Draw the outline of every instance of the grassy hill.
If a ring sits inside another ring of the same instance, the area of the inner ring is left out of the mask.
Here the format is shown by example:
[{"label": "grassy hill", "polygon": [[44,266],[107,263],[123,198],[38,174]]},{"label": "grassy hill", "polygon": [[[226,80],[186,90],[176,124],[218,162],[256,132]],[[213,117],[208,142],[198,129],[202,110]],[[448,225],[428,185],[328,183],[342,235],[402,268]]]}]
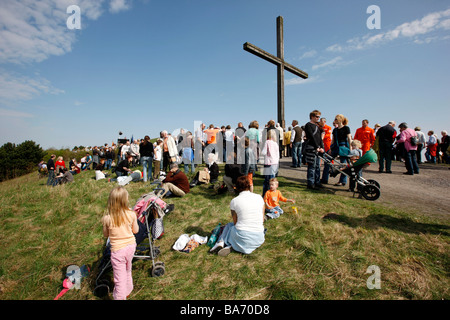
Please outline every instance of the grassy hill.
[{"label": "grassy hill", "polygon": [[[218,195],[206,186],[198,186],[184,198],[171,198],[166,201],[175,205],[175,210],[164,218],[165,235],[154,243],[161,248],[159,259],[165,263],[166,271],[164,276],[156,278],[150,276],[151,261],[137,261],[133,264],[134,290],[129,299],[198,300],[252,299],[450,299],[449,265],[449,225],[442,221],[412,214],[396,208],[388,209],[375,202],[307,190],[304,186],[279,178],[283,195],[297,200],[298,214],[287,212],[279,218],[265,222],[267,230],[265,243],[251,255],[233,253],[224,258],[208,253],[209,247],[202,245],[188,254],[172,250],[173,245],[181,234],[208,236],[217,223],[230,223],[229,201],[233,198],[228,195]],[[68,265],[91,265],[91,277],[82,283],[81,290],[71,290],[61,299],[96,300],[93,291],[96,265],[101,257],[105,241],[102,235],[100,219],[105,210],[109,192],[117,184],[105,180],[95,181],[93,170],[75,176],[74,184],[50,188],[46,186],[46,179],[39,179],[35,173],[0,184],[0,240],[2,244],[0,255],[0,300],[51,300],[58,294]],[[140,196],[152,190],[149,183],[138,182],[127,185],[132,207]],[[367,281],[371,274],[365,272],[372,265],[379,266],[381,273],[381,289],[368,290]],[[262,178],[258,175],[255,179],[255,193],[262,193]]]}]

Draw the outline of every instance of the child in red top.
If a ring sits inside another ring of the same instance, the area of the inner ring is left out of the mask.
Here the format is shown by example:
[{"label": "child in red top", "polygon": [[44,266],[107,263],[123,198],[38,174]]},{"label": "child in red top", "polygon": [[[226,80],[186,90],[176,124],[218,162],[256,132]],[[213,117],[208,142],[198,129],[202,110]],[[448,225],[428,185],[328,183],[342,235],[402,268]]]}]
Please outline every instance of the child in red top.
[{"label": "child in red top", "polygon": [[279,203],[280,201],[284,202],[288,202],[295,203],[295,200],[286,198],[282,196],[281,192],[277,189],[279,185],[279,181],[275,178],[271,178],[269,182],[270,189],[266,193],[264,197],[266,217],[270,219],[278,218],[284,211],[280,207]]}]

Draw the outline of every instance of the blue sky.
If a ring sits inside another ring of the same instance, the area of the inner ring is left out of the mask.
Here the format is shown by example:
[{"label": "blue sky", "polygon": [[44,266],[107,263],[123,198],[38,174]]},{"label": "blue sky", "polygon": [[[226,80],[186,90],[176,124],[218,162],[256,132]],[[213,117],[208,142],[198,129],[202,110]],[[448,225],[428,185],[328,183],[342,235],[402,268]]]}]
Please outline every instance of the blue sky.
[{"label": "blue sky", "polygon": [[[20,143],[26,140],[34,140],[44,148],[102,145],[117,140],[119,130],[127,137],[157,136],[162,129],[174,133],[179,127],[194,131],[194,121],[235,127],[240,120],[246,125],[254,119],[263,124],[277,116],[276,70],[275,66],[243,50],[243,43],[249,42],[272,54],[276,54],[276,16],[283,16],[285,60],[308,73],[310,78],[303,80],[285,71],[285,114],[287,125],[294,119],[306,124],[310,110],[318,109],[331,121],[335,115],[341,113],[348,117],[352,134],[366,117],[370,126],[392,120],[438,132],[449,129],[450,81],[450,2],[437,0],[371,1],[232,0],[228,1],[180,0],[169,1],[143,0],[1,0],[0,5],[0,145],[7,142]],[[81,30],[70,30],[65,23],[70,15],[65,11],[69,5],[78,5],[81,11]],[[371,15],[365,11],[372,4],[380,7],[381,29],[368,29],[366,22]]]}]

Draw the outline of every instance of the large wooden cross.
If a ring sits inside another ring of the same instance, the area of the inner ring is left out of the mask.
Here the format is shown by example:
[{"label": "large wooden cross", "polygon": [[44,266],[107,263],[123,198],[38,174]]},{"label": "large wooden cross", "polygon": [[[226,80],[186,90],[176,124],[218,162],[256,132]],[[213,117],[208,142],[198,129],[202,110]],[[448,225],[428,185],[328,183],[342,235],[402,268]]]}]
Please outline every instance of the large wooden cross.
[{"label": "large wooden cross", "polygon": [[285,128],[284,101],[284,69],[304,79],[308,78],[308,74],[305,72],[291,65],[284,61],[284,51],[283,28],[283,19],[280,15],[277,20],[277,56],[272,55],[248,42],[244,43],[243,48],[244,50],[249,52],[276,65],[277,67],[277,96],[278,110],[277,114],[278,118],[278,122],[281,127]]}]

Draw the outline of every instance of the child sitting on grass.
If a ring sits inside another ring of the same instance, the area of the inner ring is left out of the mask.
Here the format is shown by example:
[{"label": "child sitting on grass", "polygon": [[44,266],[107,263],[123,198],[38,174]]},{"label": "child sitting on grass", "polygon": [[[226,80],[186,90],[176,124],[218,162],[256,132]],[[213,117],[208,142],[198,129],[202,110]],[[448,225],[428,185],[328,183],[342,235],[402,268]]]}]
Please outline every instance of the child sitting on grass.
[{"label": "child sitting on grass", "polygon": [[284,202],[288,202],[295,203],[295,200],[286,198],[282,196],[281,192],[277,189],[279,185],[277,178],[273,178],[269,180],[269,185],[270,189],[266,193],[264,197],[266,217],[270,219],[274,219],[279,217],[284,212],[281,208],[279,204],[280,201]]}]

